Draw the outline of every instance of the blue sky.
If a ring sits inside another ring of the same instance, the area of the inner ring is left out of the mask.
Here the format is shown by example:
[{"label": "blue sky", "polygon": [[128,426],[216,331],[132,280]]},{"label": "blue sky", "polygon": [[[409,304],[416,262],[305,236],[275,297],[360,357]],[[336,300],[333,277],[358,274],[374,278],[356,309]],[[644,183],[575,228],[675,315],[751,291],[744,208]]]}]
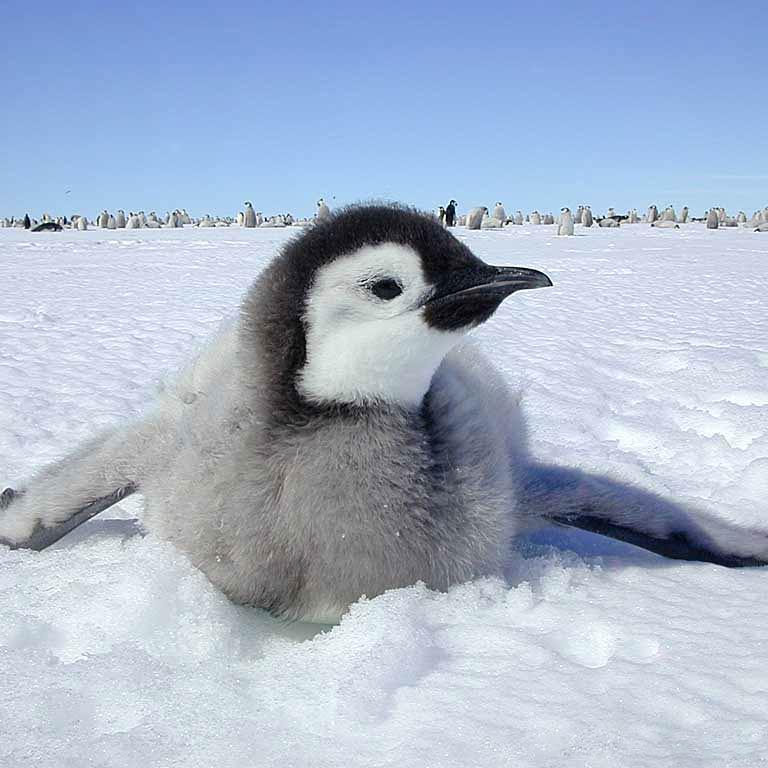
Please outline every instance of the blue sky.
[{"label": "blue sky", "polygon": [[11,3],[4,6],[0,56],[4,72],[0,112],[0,216],[42,211],[95,214],[100,208],[159,210],[185,206],[191,213],[234,214],[246,199],[265,212],[311,213],[320,195],[335,204],[370,198],[396,199],[430,209],[454,196],[463,208],[502,200],[508,208],[553,210],[587,201],[596,209],[688,203],[695,212],[715,204],[748,211],[768,203],[768,60],[763,3],[692,2],[616,4],[577,1],[547,4],[422,2],[164,3]]}]

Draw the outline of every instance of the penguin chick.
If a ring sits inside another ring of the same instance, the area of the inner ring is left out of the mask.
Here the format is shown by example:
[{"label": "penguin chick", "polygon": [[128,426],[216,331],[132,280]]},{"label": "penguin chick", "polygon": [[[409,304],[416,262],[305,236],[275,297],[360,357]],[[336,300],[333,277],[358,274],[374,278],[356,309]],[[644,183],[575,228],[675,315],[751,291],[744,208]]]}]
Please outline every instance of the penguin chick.
[{"label": "penguin chick", "polygon": [[764,564],[768,559],[768,536],[700,513],[695,516],[602,479],[529,463],[519,405],[493,367],[461,339],[490,318],[504,299],[519,290],[552,285],[544,273],[519,267],[492,267],[477,258],[432,217],[398,206],[366,206],[343,210],[305,230],[261,273],[244,300],[239,317],[188,369],[145,418],[101,434],[68,457],[42,470],[18,491],[0,494],[0,544],[41,549],[129,493],[139,490],[145,502],[145,527],[176,544],[231,600],[264,608],[277,616],[324,622],[335,621],[355,599],[419,581],[440,590],[475,577],[501,574],[513,537],[536,520],[550,520],[622,539],[672,558],[703,560],[731,566]]},{"label": "penguin chick", "polygon": [[421,581],[438,590],[481,575],[499,574],[516,526],[515,454],[522,435],[515,406],[498,374],[472,351],[455,349],[466,333],[489,319],[504,299],[519,290],[552,285],[547,276],[537,270],[486,265],[432,218],[394,205],[351,208],[318,223],[288,245],[259,277],[245,299],[239,320],[212,345],[145,419],[108,432],[35,477],[0,516],[0,536],[13,543],[71,518],[81,508],[122,488],[137,488],[144,498],[146,528],[173,542],[230,598],[294,620],[335,621],[358,597]]},{"label": "penguin chick", "polygon": [[574,223],[572,214],[569,208],[565,207],[561,209],[561,213],[558,222],[558,236],[569,236],[574,234]]}]

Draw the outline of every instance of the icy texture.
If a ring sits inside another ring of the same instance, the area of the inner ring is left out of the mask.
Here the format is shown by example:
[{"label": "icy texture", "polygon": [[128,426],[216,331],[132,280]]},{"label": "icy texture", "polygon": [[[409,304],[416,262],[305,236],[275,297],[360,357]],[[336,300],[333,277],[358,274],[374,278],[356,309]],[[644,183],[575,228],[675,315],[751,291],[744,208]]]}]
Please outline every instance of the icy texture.
[{"label": "icy texture", "polygon": [[[709,565],[672,563],[596,536],[546,531],[522,543],[511,564],[511,586],[487,580],[437,595],[418,585],[355,604],[339,626],[331,629],[279,624],[260,612],[231,605],[167,543],[133,537],[124,518],[140,513],[132,498],[41,555],[0,550],[0,766],[223,768],[250,766],[572,766],[710,768],[768,765],[768,569],[728,570]],[[655,230],[639,225],[615,230],[576,230],[577,238],[555,238],[553,226],[461,234],[478,255],[491,262],[543,268],[556,288],[514,296],[477,335],[515,385],[525,389],[533,452],[539,460],[601,472],[728,518],[766,527],[768,508],[768,241],[748,230]],[[11,484],[100,428],[142,411],[158,386],[236,307],[249,282],[291,230],[187,230],[110,233],[95,231],[40,235],[0,229],[0,484]]]}]

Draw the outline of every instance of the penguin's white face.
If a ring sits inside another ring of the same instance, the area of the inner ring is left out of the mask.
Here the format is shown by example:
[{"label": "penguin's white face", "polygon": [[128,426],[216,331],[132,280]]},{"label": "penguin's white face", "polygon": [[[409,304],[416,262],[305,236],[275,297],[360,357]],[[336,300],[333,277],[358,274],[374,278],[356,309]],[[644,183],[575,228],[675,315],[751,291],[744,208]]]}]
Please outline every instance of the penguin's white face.
[{"label": "penguin's white face", "polygon": [[411,247],[394,243],[364,246],[354,253],[342,256],[319,269],[308,294],[304,319],[306,328],[306,362],[298,377],[298,389],[309,400],[320,402],[360,403],[377,400],[409,406],[419,406],[430,385],[432,377],[446,354],[465,335],[463,330],[439,330],[429,326],[424,317],[423,306],[435,290],[425,279],[419,254]]}]

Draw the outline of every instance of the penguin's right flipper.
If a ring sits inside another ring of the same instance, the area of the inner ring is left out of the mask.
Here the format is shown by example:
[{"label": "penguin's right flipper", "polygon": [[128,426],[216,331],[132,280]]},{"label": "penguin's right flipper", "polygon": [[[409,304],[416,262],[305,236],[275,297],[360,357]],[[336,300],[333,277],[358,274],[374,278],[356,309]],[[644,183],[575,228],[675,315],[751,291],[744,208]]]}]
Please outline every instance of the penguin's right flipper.
[{"label": "penguin's right flipper", "polygon": [[[69,519],[56,523],[51,526],[45,526],[37,522],[32,532],[27,538],[16,541],[7,540],[0,536],[0,546],[7,546],[11,549],[25,549],[40,551],[52,545],[76,528],[106,509],[135,492],[137,488],[133,485],[127,485],[102,498],[97,499],[75,512]],[[8,508],[14,499],[22,495],[9,488],[0,495],[0,511]]]},{"label": "penguin's right flipper", "polygon": [[152,461],[152,430],[143,429],[141,425],[130,425],[126,428],[110,430],[86,443],[71,454],[38,472],[18,491],[3,492],[0,510],[0,543],[15,548],[43,549],[86,521],[137,490],[142,466]]},{"label": "penguin's right flipper", "polygon": [[655,494],[612,479],[558,466],[531,465],[525,468],[521,480],[523,507],[528,515],[569,527],[578,528],[632,544],[671,559],[709,562],[728,567],[768,566],[768,515],[763,529],[748,528],[669,501]]}]

